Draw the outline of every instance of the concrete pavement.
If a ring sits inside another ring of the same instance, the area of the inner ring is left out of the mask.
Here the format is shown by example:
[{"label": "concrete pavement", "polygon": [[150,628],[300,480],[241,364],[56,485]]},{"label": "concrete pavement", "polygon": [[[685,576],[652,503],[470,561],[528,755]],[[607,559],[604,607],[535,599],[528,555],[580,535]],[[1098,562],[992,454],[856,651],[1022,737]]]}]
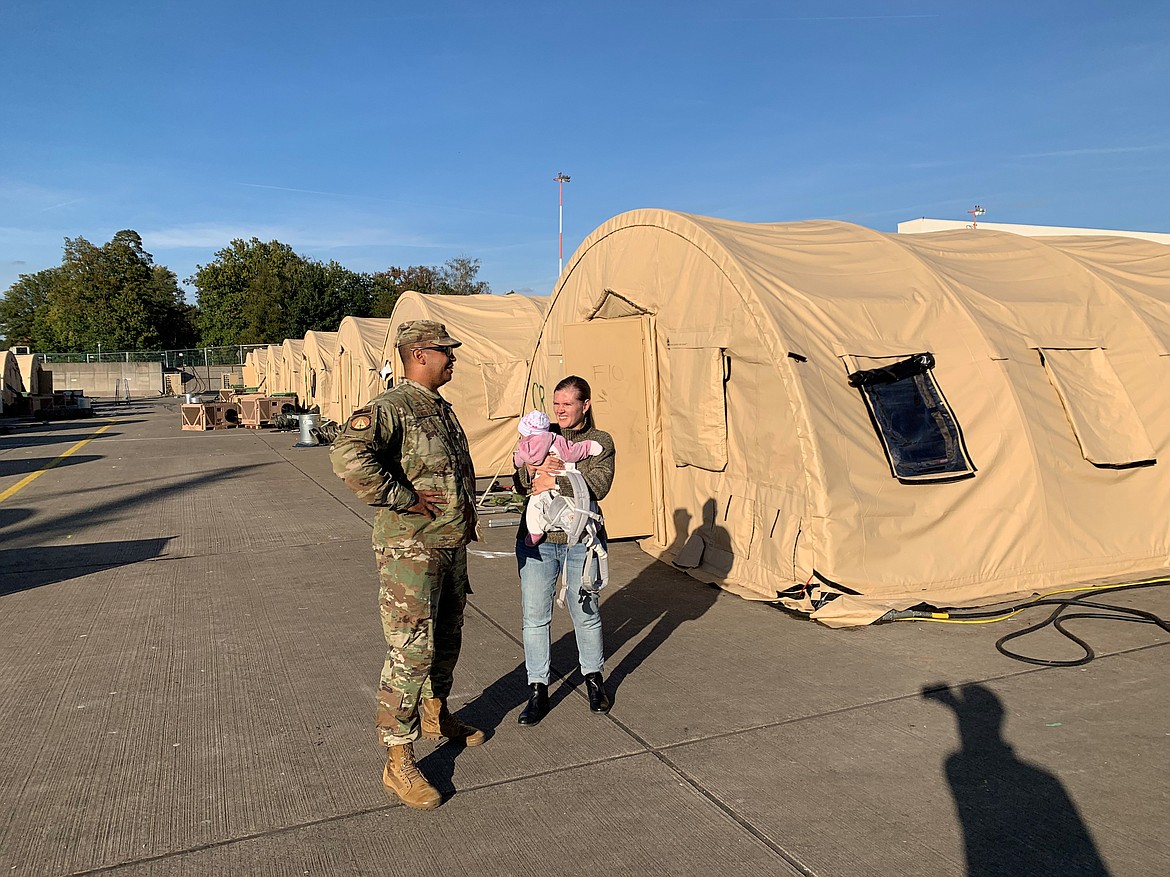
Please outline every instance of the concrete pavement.
[{"label": "concrete pavement", "polygon": [[[836,632],[697,583],[624,543],[611,546],[611,584],[602,603],[614,710],[604,718],[588,713],[565,612],[554,618],[553,711],[537,728],[515,722],[526,695],[511,528],[487,529],[471,555],[472,595],[452,707],[493,734],[482,748],[420,743],[421,766],[449,799],[437,812],[416,813],[384,797],[379,777],[383,755],[372,728],[374,690],[383,653],[368,525],[373,516],[331,475],[325,448],[297,449],[297,434],[243,430],[180,432],[177,403],[162,400],[102,407],[94,421],[15,426],[0,448],[0,874],[249,875],[815,874],[819,875],[1160,874],[1168,859],[1170,637],[1152,625],[1080,622],[1100,657],[1083,668],[1041,668],[1008,660],[993,649],[995,639],[1039,616],[980,626],[899,624]],[[1115,594],[1116,601],[1170,615],[1170,588]],[[1065,658],[1071,649],[1048,632],[1019,645],[1032,653]],[[924,698],[922,689],[946,684],[956,694]]]}]

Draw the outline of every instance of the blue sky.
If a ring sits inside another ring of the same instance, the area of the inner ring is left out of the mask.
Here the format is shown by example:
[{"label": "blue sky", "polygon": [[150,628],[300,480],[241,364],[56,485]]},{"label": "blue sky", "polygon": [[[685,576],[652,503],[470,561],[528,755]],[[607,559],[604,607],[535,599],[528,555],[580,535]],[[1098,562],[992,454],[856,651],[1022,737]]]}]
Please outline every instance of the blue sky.
[{"label": "blue sky", "polygon": [[987,208],[986,221],[1170,231],[1170,5],[1146,2],[927,2],[923,0],[591,2],[314,2],[265,0],[89,3],[58,0],[3,0],[0,14],[0,291],[22,274],[60,264],[63,238],[81,235],[100,245],[122,228],[137,229],[155,260],[185,278],[234,238],[278,239],[306,255],[365,271],[472,256],[495,290],[549,294],[557,275],[557,172],[565,171],[565,258],[598,224],[630,208],[659,207],[752,222],[836,218],[891,232],[899,221],[923,216],[962,219],[975,203]]}]

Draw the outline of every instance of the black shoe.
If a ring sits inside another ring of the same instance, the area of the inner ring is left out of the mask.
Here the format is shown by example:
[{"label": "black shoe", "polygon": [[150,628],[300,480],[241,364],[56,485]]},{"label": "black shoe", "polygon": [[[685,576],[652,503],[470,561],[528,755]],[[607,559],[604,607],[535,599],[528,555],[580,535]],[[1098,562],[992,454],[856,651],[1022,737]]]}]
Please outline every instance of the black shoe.
[{"label": "black shoe", "polygon": [[605,691],[601,672],[588,674],[584,676],[591,711],[595,713],[606,713],[610,710],[611,702]]},{"label": "black shoe", "polygon": [[527,705],[518,718],[518,724],[523,725],[537,725],[549,711],[548,690],[547,685],[542,683],[529,683],[530,697]]}]

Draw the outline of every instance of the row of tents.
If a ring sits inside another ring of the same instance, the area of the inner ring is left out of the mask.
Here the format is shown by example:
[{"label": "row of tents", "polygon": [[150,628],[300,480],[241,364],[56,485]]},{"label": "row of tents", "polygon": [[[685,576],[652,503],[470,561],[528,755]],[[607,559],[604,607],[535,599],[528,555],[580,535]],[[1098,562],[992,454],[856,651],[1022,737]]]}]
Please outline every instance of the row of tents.
[{"label": "row of tents", "polygon": [[568,262],[550,299],[404,296],[402,314],[385,321],[344,321],[339,330],[270,351],[258,374],[277,388],[296,382],[336,420],[378,392],[384,366],[396,372],[392,329],[407,318],[437,318],[465,343],[448,395],[473,439],[473,455],[481,475],[505,464],[515,440],[515,418],[529,407],[550,410],[552,386],[568,373],[589,379],[598,426],[612,433],[618,450],[614,487],[603,505],[610,537],[633,536],[649,554],[750,599],[775,601],[835,626],[865,624],[920,604],[955,607],[986,604],[1080,583],[1122,582],[1170,573],[1170,246],[1116,235],[1035,238],[979,229],[896,236],[837,221],[748,224],[658,210],[638,210],[615,217],[591,234]]},{"label": "row of tents", "polygon": [[453,404],[465,430],[477,472],[488,476],[509,467],[525,393],[532,352],[549,299],[513,294],[503,295],[439,296],[408,292],[399,297],[390,318],[344,317],[336,332],[310,331],[304,337],[253,350],[246,357],[243,373],[245,386],[267,393],[295,393],[304,408],[317,407],[323,416],[341,423],[401,375],[402,365],[394,347],[398,324],[422,318],[441,322],[462,342],[453,378],[442,393]]}]

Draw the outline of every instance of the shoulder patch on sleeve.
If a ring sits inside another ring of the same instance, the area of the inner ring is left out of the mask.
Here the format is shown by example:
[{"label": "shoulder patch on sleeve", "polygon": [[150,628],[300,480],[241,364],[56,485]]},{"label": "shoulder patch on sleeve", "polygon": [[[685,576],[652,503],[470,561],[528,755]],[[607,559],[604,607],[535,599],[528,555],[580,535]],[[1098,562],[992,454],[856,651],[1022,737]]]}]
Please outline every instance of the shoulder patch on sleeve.
[{"label": "shoulder patch on sleeve", "polygon": [[347,423],[347,428],[356,431],[361,431],[368,430],[372,424],[369,408],[364,409],[360,409],[351,415]]}]

